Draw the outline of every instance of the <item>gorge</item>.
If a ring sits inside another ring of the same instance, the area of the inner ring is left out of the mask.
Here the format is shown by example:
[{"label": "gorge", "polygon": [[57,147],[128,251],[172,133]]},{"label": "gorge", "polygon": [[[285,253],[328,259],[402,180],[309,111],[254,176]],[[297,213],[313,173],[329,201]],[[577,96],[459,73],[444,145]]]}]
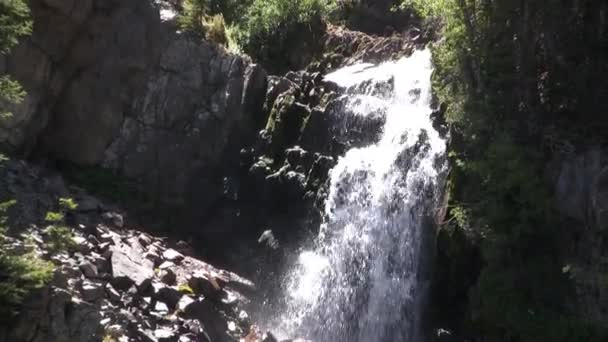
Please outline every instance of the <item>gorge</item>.
[{"label": "gorge", "polygon": [[208,342],[341,341],[366,342],[605,341],[608,337],[607,257],[608,166],[605,110],[608,41],[607,4],[598,0],[550,2],[491,0],[5,0],[0,3],[0,342]]}]

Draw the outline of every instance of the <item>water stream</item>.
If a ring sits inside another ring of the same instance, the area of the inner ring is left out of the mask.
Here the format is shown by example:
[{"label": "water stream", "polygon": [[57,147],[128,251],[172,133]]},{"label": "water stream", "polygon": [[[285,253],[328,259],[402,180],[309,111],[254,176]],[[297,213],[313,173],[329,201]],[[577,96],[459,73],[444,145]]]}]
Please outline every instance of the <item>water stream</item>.
[{"label": "water stream", "polygon": [[416,51],[411,57],[378,65],[361,64],[344,68],[326,76],[326,79],[348,88],[344,110],[351,115],[383,115],[384,124],[377,137],[370,145],[351,149],[340,159],[330,175],[330,188],[325,210],[326,219],[314,246],[300,253],[297,264],[285,279],[285,306],[276,317],[276,324],[281,335],[292,337],[298,336],[319,342],[340,341],[359,342],[391,341],[421,341],[420,322],[428,280],[427,260],[429,252],[423,240],[432,234],[432,220],[441,186],[441,176],[445,170],[445,142],[432,127],[430,118],[431,64],[429,50]]}]

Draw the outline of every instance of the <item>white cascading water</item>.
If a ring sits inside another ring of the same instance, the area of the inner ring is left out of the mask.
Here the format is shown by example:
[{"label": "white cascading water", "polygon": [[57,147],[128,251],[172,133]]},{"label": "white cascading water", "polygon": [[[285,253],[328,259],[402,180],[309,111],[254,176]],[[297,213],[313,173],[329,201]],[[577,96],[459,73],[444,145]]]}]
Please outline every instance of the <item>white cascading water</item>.
[{"label": "white cascading water", "polygon": [[314,248],[300,254],[297,265],[286,279],[286,305],[277,320],[280,334],[291,337],[298,336],[318,342],[343,341],[355,342],[398,341],[420,341],[419,324],[424,288],[420,275],[424,268],[423,243],[425,229],[433,229],[429,224],[441,186],[441,175],[445,168],[445,142],[433,128],[430,117],[431,61],[429,50],[416,51],[411,57],[378,65],[362,64],[344,68],[326,76],[326,79],[349,89],[344,110],[353,115],[383,115],[385,122],[376,142],[368,146],[351,149],[340,159],[330,175],[330,188],[325,210],[326,218]]}]

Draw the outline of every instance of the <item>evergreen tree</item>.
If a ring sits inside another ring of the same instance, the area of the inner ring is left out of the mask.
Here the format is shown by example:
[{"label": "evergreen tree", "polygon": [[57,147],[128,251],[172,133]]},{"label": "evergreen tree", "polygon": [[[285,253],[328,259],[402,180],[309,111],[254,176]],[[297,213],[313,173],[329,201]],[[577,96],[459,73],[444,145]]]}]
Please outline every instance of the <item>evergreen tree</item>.
[{"label": "evergreen tree", "polygon": [[[32,28],[32,22],[30,18],[30,11],[26,3],[22,0],[0,0],[0,54],[7,54],[18,42],[19,38],[30,33]],[[19,84],[7,75],[0,75],[0,101],[18,102],[23,99],[24,93]]]}]

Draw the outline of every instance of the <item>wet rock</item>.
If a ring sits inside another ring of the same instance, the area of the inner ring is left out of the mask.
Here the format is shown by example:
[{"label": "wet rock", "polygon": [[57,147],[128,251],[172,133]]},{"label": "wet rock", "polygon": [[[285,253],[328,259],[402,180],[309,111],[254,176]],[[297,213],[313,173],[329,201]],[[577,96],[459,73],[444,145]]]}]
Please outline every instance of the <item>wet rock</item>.
[{"label": "wet rock", "polygon": [[284,77],[269,76],[269,84],[268,91],[266,95],[266,102],[265,106],[268,112],[272,108],[274,104],[276,99],[282,94],[289,92],[296,94],[299,90],[298,84]]},{"label": "wet rock", "polygon": [[286,159],[291,166],[295,167],[299,165],[305,166],[305,168],[309,166],[309,153],[303,149],[299,146],[295,146],[290,148],[285,151]]},{"label": "wet rock", "polygon": [[324,183],[328,176],[329,170],[335,165],[335,161],[333,157],[323,155],[315,154],[314,158],[314,162],[306,180],[306,189],[317,189]]},{"label": "wet rock", "polygon": [[289,146],[293,146],[298,140],[305,125],[307,118],[311,115],[310,108],[303,104],[297,102],[295,96],[291,93],[283,93],[276,101],[271,112],[266,126],[266,130],[271,138],[270,145],[273,158],[279,155]]},{"label": "wet rock", "polygon": [[228,341],[232,339],[227,333],[227,322],[220,317],[210,300],[199,300],[194,301],[185,307],[184,317],[199,320],[205,328],[205,330],[211,341]]},{"label": "wet rock", "polygon": [[277,239],[275,237],[272,231],[273,230],[267,230],[262,233],[262,234],[258,239],[258,243],[262,243],[269,247],[270,248],[275,250],[279,248],[279,243]]}]

